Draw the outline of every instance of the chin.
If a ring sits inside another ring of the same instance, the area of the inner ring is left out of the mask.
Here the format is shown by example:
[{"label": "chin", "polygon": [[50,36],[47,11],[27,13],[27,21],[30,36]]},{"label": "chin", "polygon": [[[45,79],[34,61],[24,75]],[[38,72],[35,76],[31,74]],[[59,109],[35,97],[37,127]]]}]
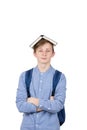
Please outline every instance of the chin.
[{"label": "chin", "polygon": [[40,63],[44,64],[48,64],[48,62],[47,61],[43,61]]},{"label": "chin", "polygon": [[47,64],[51,61],[45,60],[40,60],[40,63],[45,64]]}]

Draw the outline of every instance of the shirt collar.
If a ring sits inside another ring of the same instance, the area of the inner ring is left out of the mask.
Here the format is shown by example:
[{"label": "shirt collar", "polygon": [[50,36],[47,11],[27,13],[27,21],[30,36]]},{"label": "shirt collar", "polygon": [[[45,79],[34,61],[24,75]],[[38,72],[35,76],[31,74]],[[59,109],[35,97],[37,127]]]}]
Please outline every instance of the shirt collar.
[{"label": "shirt collar", "polygon": [[53,66],[52,68],[51,64],[47,71],[43,72],[39,72],[41,71],[37,68],[39,67],[37,66],[34,68],[36,72],[40,74],[45,75],[49,73],[51,72],[49,71],[52,71]]}]

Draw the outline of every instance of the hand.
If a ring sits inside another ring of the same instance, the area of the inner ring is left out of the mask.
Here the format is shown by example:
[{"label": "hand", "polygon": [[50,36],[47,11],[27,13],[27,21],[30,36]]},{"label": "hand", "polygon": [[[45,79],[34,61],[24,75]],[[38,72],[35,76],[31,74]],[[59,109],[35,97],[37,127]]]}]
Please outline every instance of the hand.
[{"label": "hand", "polygon": [[31,103],[37,106],[39,105],[39,99],[38,98],[30,97],[28,99],[27,97],[27,102]]},{"label": "hand", "polygon": [[38,112],[43,111],[39,108],[38,107],[36,111]]},{"label": "hand", "polygon": [[50,100],[54,100],[54,96],[52,96],[51,95]]},{"label": "hand", "polygon": [[[38,106],[39,103],[39,99],[38,98],[30,97],[31,98],[27,98],[27,102],[31,103],[37,106]],[[37,108],[36,111],[38,112],[43,111],[39,108]]]}]

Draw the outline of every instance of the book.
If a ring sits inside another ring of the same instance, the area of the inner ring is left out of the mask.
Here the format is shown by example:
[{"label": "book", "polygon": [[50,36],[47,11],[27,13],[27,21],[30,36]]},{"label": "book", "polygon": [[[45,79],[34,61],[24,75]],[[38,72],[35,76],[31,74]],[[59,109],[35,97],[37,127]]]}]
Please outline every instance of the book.
[{"label": "book", "polygon": [[38,43],[41,39],[44,39],[52,43],[52,44],[56,46],[57,44],[57,42],[48,37],[44,35],[40,35],[33,43],[29,45],[32,49],[34,45]]}]

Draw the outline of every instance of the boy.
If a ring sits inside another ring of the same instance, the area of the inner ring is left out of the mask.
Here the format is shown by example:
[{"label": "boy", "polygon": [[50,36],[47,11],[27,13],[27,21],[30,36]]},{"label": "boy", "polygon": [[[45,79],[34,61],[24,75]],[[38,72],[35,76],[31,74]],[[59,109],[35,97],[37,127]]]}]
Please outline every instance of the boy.
[{"label": "boy", "polygon": [[57,43],[50,39],[45,36],[41,35],[34,43],[30,45],[33,48],[34,52],[35,53],[33,53],[37,60],[37,66],[33,68],[32,77],[32,78],[29,89],[31,97],[27,97],[26,85],[25,82],[25,72],[22,73],[19,80],[19,83],[17,91],[16,103],[17,107],[20,112],[24,113],[23,120],[21,126],[21,130],[60,130],[60,126],[59,121],[57,114],[63,107],[64,105],[66,93],[66,79],[63,73],[62,73],[59,81],[56,87],[55,93],[54,96],[50,96],[52,95],[52,88],[53,78],[55,71],[55,70],[51,65],[51,58],[54,57],[55,53],[54,50],[54,46]]}]

